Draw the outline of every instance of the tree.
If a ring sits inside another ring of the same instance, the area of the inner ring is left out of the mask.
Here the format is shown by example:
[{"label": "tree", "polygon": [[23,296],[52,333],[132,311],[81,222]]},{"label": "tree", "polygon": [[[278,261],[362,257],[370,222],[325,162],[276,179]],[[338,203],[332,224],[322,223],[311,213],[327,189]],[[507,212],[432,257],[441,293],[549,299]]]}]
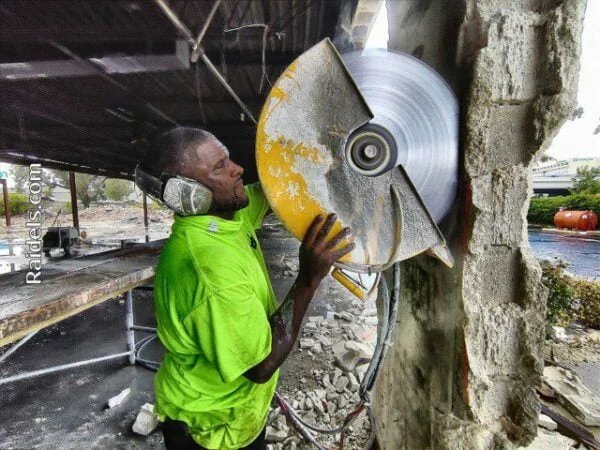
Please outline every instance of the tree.
[{"label": "tree", "polygon": [[[15,188],[18,193],[28,195],[28,190],[30,175],[30,168],[27,166],[17,165],[11,164],[9,170],[10,175],[15,185]],[[42,183],[42,195],[51,196],[52,189],[57,185],[54,181],[54,177],[51,171],[47,169],[42,169],[41,181]]]},{"label": "tree", "polygon": [[105,188],[104,190],[107,197],[108,198],[115,201],[121,201],[126,199],[133,191],[132,182],[127,180],[119,179],[107,179],[105,183]]},{"label": "tree", "polygon": [[[92,202],[105,199],[104,184],[106,177],[81,173],[77,173],[75,176],[75,183],[78,200],[82,203],[84,208],[88,208]],[[69,189],[70,187],[69,172],[57,171],[53,170],[49,171],[53,177],[53,182],[55,186],[60,186]]]},{"label": "tree", "polygon": [[600,194],[600,167],[594,167],[584,166],[577,169],[577,176],[573,178],[574,183],[570,193]]}]

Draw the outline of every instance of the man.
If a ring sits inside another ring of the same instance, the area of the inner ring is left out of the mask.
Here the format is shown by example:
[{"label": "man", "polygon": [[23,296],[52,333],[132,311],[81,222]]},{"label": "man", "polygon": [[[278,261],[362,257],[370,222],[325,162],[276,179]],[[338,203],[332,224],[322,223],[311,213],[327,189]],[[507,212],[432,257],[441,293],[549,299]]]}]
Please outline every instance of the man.
[{"label": "man", "polygon": [[166,350],[164,360],[155,378],[156,412],[163,422],[163,431],[168,449],[206,448],[211,449],[265,448],[264,433],[268,409],[276,388],[278,369],[291,351],[299,333],[304,315],[316,289],[335,261],[353,249],[355,245],[347,242],[351,232],[347,227],[329,240],[328,236],[336,220],[335,215],[315,218],[300,247],[298,276],[288,295],[278,308],[255,232],[270,208],[258,185],[242,186],[243,169],[232,161],[226,148],[209,132],[192,128],[176,128],[162,135],[155,143],[155,168],[146,166],[157,178],[164,174],[177,175],[202,184],[212,192],[212,202],[207,214],[187,216],[176,215],[171,235],[161,255],[154,284],[158,334]]}]

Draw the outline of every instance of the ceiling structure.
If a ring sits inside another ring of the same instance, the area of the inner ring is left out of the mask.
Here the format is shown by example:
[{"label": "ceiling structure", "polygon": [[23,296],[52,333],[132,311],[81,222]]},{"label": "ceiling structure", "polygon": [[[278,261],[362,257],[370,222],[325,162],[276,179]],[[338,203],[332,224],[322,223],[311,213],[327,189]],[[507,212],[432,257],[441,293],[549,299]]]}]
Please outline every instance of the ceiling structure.
[{"label": "ceiling structure", "polygon": [[[177,125],[196,125],[209,129],[229,147],[233,157],[247,168],[247,182],[255,177],[254,162],[255,125],[251,117],[257,118],[270,86],[289,63],[305,50],[326,37],[338,40],[344,23],[351,22],[359,0],[98,0],[2,0],[0,9],[0,161],[20,164],[41,163],[43,167],[102,174],[113,177],[130,178],[137,163],[145,158],[144,143],[161,131]],[[244,105],[237,103],[206,62],[213,64]],[[201,31],[206,31],[196,53],[191,45]],[[193,37],[185,37],[185,27]],[[206,28],[207,18],[214,13]],[[344,14],[351,18],[342,21]]]}]

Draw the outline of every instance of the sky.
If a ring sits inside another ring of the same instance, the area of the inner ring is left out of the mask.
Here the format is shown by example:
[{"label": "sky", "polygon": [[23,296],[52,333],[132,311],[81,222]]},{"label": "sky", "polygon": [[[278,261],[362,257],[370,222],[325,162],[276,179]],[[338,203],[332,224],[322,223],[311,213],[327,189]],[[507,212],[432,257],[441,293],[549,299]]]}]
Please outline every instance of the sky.
[{"label": "sky", "polygon": [[[600,127],[600,58],[599,54],[600,44],[600,0],[588,0],[584,23],[582,39],[582,50],[580,64],[580,73],[578,87],[578,105],[583,108],[583,117],[573,120],[567,120],[553,141],[546,154],[558,159],[565,159],[577,157],[600,157],[600,133],[594,135],[595,128]],[[387,48],[388,33],[387,12],[384,5],[380,10],[366,45],[367,48]]]}]

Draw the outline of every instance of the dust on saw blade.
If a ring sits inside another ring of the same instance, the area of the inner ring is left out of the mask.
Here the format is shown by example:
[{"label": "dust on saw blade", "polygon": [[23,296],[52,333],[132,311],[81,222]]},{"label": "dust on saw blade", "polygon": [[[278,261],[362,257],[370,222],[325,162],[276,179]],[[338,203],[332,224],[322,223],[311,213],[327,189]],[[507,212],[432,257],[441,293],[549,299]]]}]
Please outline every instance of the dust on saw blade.
[{"label": "dust on saw blade", "polygon": [[[341,260],[344,266],[359,271],[407,258],[438,244],[443,244],[443,240],[403,170],[394,169],[377,176],[366,176],[346,161],[345,149],[351,134],[374,118],[373,114],[341,58],[329,40],[325,40],[300,56],[281,76],[270,93],[262,110],[257,131],[256,154],[257,166],[263,189],[271,206],[282,222],[295,237],[301,239],[316,215],[335,211],[339,219],[333,234],[345,226],[352,227],[356,248]],[[357,141],[367,158],[376,154],[369,145],[381,145],[368,136]],[[403,216],[409,214],[410,223],[403,227]],[[434,243],[423,240],[426,235],[434,238]],[[431,233],[422,233],[427,226]],[[403,205],[398,205],[401,196]]]}]

